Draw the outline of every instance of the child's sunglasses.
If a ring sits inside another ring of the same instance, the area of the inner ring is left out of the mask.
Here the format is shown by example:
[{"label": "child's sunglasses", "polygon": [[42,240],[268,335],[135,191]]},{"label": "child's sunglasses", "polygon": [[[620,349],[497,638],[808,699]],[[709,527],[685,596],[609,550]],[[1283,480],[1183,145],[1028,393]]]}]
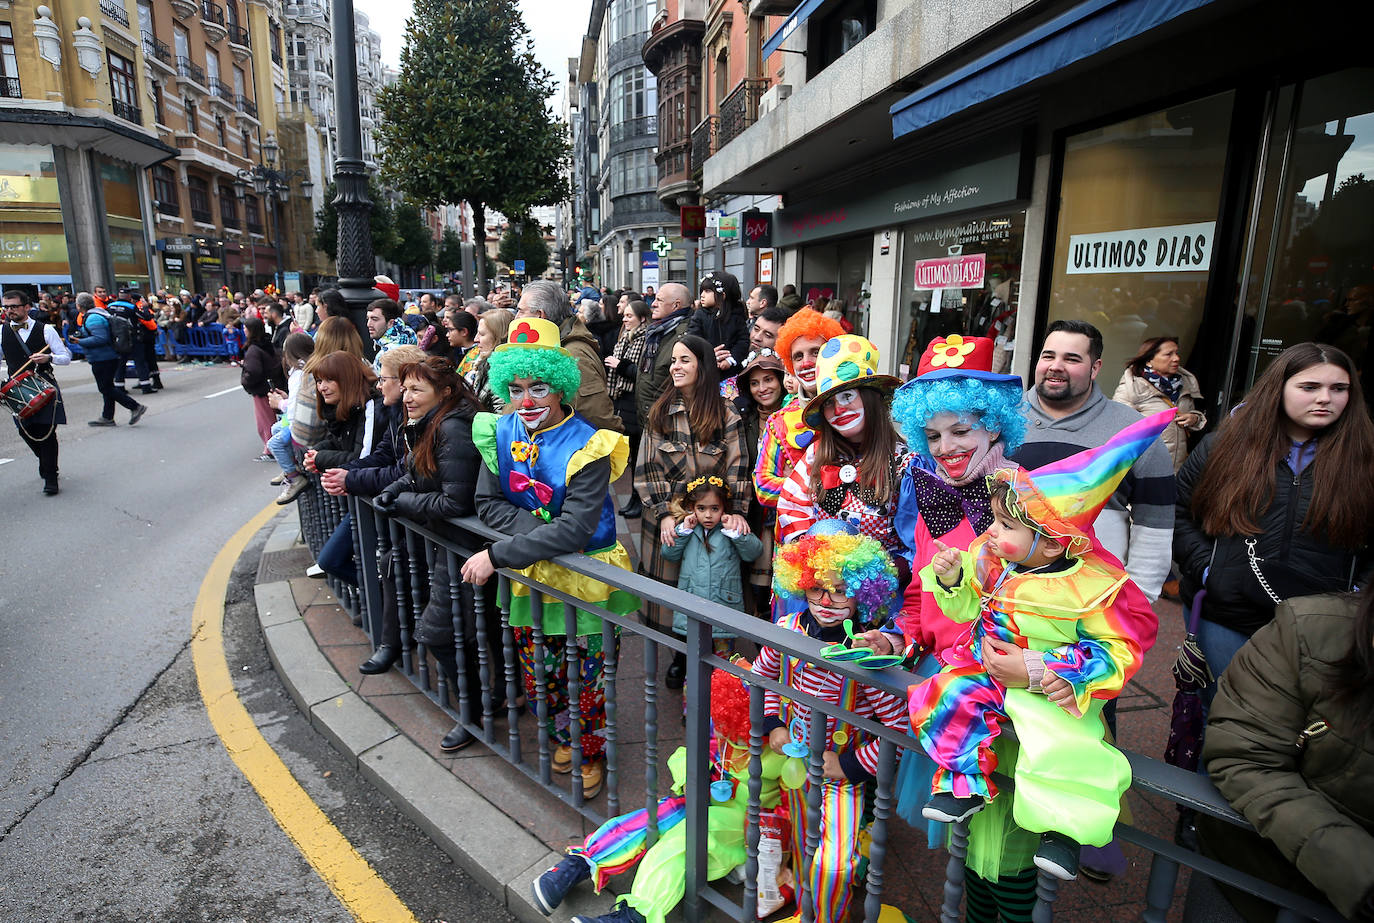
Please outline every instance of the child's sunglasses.
[{"label": "child's sunglasses", "polygon": [[881,669],[900,664],[905,658],[899,654],[879,654],[869,648],[863,647],[856,648],[851,646],[854,639],[852,620],[846,619],[843,624],[848,641],[826,645],[821,649],[820,656],[825,659],[837,662],[845,662],[864,669]]}]

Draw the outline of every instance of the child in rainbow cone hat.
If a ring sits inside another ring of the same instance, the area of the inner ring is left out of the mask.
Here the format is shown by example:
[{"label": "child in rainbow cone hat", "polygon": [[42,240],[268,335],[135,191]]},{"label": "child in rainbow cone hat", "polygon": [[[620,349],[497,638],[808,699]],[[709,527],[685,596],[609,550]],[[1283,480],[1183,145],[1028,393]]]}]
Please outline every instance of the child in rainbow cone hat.
[{"label": "child in rainbow cone hat", "polygon": [[[1018,826],[1042,835],[1034,864],[1064,880],[1076,877],[1080,844],[1107,845],[1132,775],[1124,755],[1103,741],[1100,711],[1137,671],[1157,632],[1157,617],[1115,558],[1097,548],[1091,525],[1127,471],[1170,422],[1177,410],[1171,409],[1128,426],[1106,443],[1031,472],[1018,468],[1000,469],[988,478],[994,516],[992,525],[964,553],[943,546],[919,576],[948,618],[972,624],[965,642],[947,652],[947,664],[937,675],[911,688],[908,702],[912,724],[921,745],[938,766],[924,817],[951,823],[968,819],[998,793],[990,776],[998,763],[992,745],[1006,719],[1014,724],[1020,744],[1013,815]],[[991,674],[1007,675],[1003,666],[982,663],[982,639],[989,636],[1022,648],[1026,688],[1008,687]]]},{"label": "child in rainbow cone hat", "polygon": [[[558,325],[541,318],[518,318],[511,326],[507,342],[495,348],[488,363],[490,385],[514,411],[505,415],[476,414],[471,435],[481,458],[475,503],[482,522],[509,535],[470,557],[463,569],[464,581],[481,585],[501,566],[616,614],[638,610],[639,599],[600,581],[573,573],[550,559],[564,553],[579,552],[631,571],[629,555],[617,540],[615,510],[608,486],[628,464],[628,442],[625,435],[596,427],[571,408],[582,379],[575,358],[561,345]],[[537,608],[525,583],[510,582],[510,619],[531,711],[542,697],[547,701],[546,726],[557,747],[553,761],[556,772],[572,772],[571,720],[580,722],[584,795],[592,797],[601,789],[604,716],[602,620],[579,608],[573,637],[569,637],[563,602],[546,595]],[[569,701],[567,646],[577,646],[582,690],[580,701]],[[536,657],[544,660],[544,685],[536,689]],[[533,644],[534,625],[541,626],[545,638],[542,652]]]}]

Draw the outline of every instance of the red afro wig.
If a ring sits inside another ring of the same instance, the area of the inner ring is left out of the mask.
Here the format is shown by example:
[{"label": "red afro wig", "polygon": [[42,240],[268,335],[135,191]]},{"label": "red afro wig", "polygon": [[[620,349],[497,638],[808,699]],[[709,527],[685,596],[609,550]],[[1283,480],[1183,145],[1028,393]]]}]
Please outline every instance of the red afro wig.
[{"label": "red afro wig", "polygon": [[793,343],[799,338],[818,338],[822,343],[845,333],[839,321],[825,316],[811,308],[801,308],[782,326],[777,335],[775,348],[789,374],[794,373],[793,363],[791,355]]}]

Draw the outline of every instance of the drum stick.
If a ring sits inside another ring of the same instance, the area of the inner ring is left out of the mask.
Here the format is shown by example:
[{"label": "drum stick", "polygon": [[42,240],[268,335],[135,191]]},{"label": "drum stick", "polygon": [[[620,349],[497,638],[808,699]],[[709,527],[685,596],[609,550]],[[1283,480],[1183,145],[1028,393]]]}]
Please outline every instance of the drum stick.
[{"label": "drum stick", "polygon": [[49,348],[49,346],[45,344],[41,349],[31,354],[30,359],[23,364],[11,377],[16,377],[24,372],[33,361],[33,356],[41,355],[47,352]]}]

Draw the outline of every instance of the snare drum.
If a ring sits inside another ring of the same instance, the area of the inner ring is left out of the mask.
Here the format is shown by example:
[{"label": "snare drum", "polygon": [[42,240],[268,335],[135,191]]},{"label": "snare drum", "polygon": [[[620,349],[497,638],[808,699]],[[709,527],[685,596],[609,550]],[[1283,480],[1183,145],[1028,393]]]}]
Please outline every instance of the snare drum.
[{"label": "snare drum", "polygon": [[30,371],[25,371],[16,376],[0,388],[0,399],[13,414],[20,419],[27,419],[40,411],[52,401],[57,392],[56,387],[46,379]]}]

